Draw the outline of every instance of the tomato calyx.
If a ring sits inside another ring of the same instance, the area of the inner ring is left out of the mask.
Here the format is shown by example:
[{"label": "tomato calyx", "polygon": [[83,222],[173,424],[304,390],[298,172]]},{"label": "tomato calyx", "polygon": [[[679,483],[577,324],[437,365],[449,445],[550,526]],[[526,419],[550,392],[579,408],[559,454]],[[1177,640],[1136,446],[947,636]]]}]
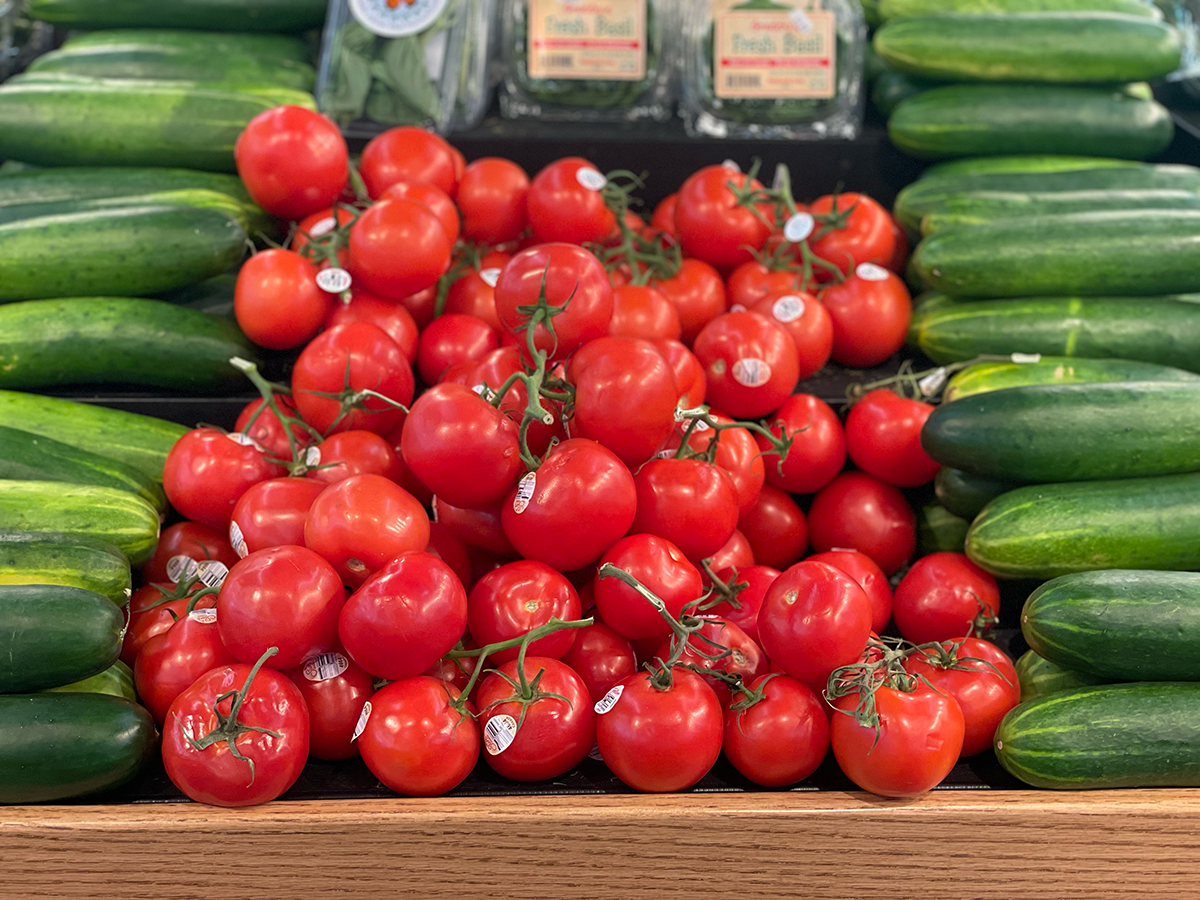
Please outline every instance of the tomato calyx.
[{"label": "tomato calyx", "polygon": [[977,595],[972,591],[968,594],[975,599],[978,606],[978,611],[965,637],[983,637],[994,627],[999,624],[999,617],[997,613],[991,612],[989,606]]},{"label": "tomato calyx", "polygon": [[298,427],[315,440],[323,440],[324,436],[302,419],[287,412],[277,400],[278,395],[290,396],[291,392],[288,386],[270,382],[259,373],[257,365],[239,357],[232,357],[230,363],[247,377],[259,392],[263,402],[251,416],[240,433],[248,436],[258,418],[266,412],[272,412],[281,424],[289,445],[290,459],[267,458],[268,462],[284,466],[291,477],[303,477],[306,472],[322,467],[318,465],[308,465],[305,461],[305,448],[298,443],[293,428]]},{"label": "tomato calyx", "polygon": [[[853,717],[860,726],[874,729],[876,744],[880,736],[880,720],[875,701],[875,692],[883,686],[905,693],[912,693],[923,680],[905,671],[902,662],[918,648],[903,639],[871,636],[860,660],[854,663],[834,669],[829,676],[824,693],[825,700],[838,712]],[[853,710],[842,709],[836,702],[840,698],[857,694],[858,701]]]},{"label": "tomato calyx", "polygon": [[[687,422],[679,446],[671,456],[676,459],[697,459],[711,464],[715,463],[720,432],[728,429],[741,428],[761,436],[769,445],[769,449],[759,451],[759,456],[777,456],[776,463],[781,476],[783,472],[783,465],[797,436],[811,427],[811,423],[801,428],[790,430],[780,426],[778,434],[761,423],[753,421],[732,421],[724,422],[713,416],[709,406],[703,405],[693,408],[677,408],[674,415],[675,421],[680,424]],[[699,451],[690,446],[690,440],[696,432],[711,430],[713,434],[704,449]]]},{"label": "tomato calyx", "polygon": [[539,685],[546,672],[544,667],[539,669],[532,679],[528,678],[525,672],[525,660],[528,647],[532,642],[530,638],[532,631],[525,635],[522,640],[516,662],[516,680],[496,668],[486,670],[490,674],[495,674],[511,686],[513,694],[507,697],[498,699],[479,711],[479,717],[497,706],[507,703],[517,703],[521,707],[514,734],[519,733],[530,707],[537,702],[544,699],[557,699],[563,701],[569,708],[574,709],[571,700],[562,694],[541,690]]},{"label": "tomato calyx", "polygon": [[742,610],[742,604],[737,596],[750,587],[749,582],[737,580],[735,567],[734,576],[729,582],[722,581],[711,567],[711,558],[701,560],[699,566],[711,585],[707,598],[703,600],[697,608],[697,612],[703,612],[726,603],[734,610]]},{"label": "tomato calyx", "polygon": [[934,642],[914,647],[908,655],[919,657],[922,663],[936,669],[975,672],[979,672],[978,665],[986,666],[1007,684],[1012,685],[1011,681],[993,662],[963,653],[963,638],[938,642]]},{"label": "tomato calyx", "polygon": [[646,285],[652,280],[668,279],[678,274],[682,261],[682,251],[676,240],[669,235],[659,232],[648,234],[630,225],[628,215],[633,204],[641,205],[641,201],[633,196],[633,190],[644,187],[645,174],[640,176],[628,170],[617,170],[606,174],[606,184],[600,193],[615,218],[617,227],[616,239],[604,244],[590,244],[586,247],[597,256],[606,270],[612,273],[619,270],[627,275],[629,285]]}]

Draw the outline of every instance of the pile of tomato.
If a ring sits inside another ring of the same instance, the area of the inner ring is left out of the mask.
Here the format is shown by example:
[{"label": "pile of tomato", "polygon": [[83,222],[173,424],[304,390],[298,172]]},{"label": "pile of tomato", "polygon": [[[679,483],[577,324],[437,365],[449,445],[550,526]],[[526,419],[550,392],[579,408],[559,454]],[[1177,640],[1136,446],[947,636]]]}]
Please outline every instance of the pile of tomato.
[{"label": "pile of tomato", "polygon": [[854,782],[881,795],[912,796],[937,785],[960,757],[988,750],[996,723],[1020,695],[1011,660],[978,635],[996,618],[997,583],[956,552],[916,560],[916,519],[902,489],[929,483],[937,469],[917,441],[931,406],[885,389],[868,391],[844,417],[796,385],[832,361],[856,368],[882,364],[902,346],[912,309],[901,272],[908,245],[889,213],[866,195],[847,193],[798,204],[784,168],[769,188],[731,162],[697,170],[644,221],[635,207],[641,177],[563,158],[532,177],[508,159],[465,160],[445,140],[419,129],[396,128],[368,143],[355,169],[337,128],[312,112],[283,106],[252,121],[237,144],[238,172],[265,210],[296,223],[286,246],[255,253],[237,277],[235,312],[245,333],[266,348],[299,350],[289,385],[268,383],[249,362],[234,360],[260,390],[231,433],[203,426],[185,434],[167,457],[163,487],[184,522],[168,528],[135,596],[124,651],[143,701],[161,724],[166,772],[189,797],[223,806],[265,802],[294,784],[307,758],[361,757],[382,783],[407,796],[435,796],[457,787],[480,760],[516,782],[555,779],[594,755],[638,791],[676,791],[697,783],[722,754],[749,780],[778,787],[807,779],[830,751]]}]

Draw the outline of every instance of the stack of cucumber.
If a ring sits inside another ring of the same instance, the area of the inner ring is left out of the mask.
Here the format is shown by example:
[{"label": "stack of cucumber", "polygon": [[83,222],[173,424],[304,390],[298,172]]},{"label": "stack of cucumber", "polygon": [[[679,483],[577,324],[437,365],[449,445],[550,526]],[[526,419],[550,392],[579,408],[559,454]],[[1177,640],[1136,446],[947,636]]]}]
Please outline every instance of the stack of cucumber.
[{"label": "stack of cucumber", "polygon": [[875,101],[889,117],[888,128],[893,142],[906,153],[928,159],[995,154],[1091,154],[1142,160],[1158,155],[1170,144],[1174,130],[1168,111],[1153,100],[1147,82],[1171,73],[1180,66],[1182,42],[1177,30],[1165,23],[1155,7],[1141,0],[880,0],[879,13],[885,22],[874,35],[874,50],[888,69],[875,80]]}]

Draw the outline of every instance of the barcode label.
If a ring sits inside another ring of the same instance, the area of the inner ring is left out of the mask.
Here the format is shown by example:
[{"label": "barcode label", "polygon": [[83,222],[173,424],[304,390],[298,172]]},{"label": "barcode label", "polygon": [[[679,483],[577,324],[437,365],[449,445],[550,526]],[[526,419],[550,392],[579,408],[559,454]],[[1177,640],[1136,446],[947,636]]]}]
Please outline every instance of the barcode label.
[{"label": "barcode label", "polygon": [[574,57],[566,54],[543,54],[542,59],[542,65],[548,68],[563,69],[570,69],[574,67]]},{"label": "barcode label", "polygon": [[732,89],[761,88],[762,84],[761,76],[757,74],[727,73],[725,79],[725,87]]}]

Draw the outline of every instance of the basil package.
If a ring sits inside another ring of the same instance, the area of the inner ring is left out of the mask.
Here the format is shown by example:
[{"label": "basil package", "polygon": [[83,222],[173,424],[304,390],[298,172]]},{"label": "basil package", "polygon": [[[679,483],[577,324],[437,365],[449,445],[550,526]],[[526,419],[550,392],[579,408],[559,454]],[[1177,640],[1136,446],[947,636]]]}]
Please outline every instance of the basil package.
[{"label": "basil package", "polygon": [[420,125],[447,133],[455,116],[466,36],[483,14],[482,4],[466,0],[332,0],[327,14],[316,94],[319,109],[352,136],[369,136],[396,125]]},{"label": "basil package", "polygon": [[500,0],[505,28],[502,45],[506,73],[501,100],[501,113],[508,118],[535,117],[547,120],[586,121],[668,120],[674,112],[673,72],[677,69],[677,37],[679,30],[676,0]]},{"label": "basil package", "polygon": [[863,65],[866,28],[858,0],[696,0],[688,5],[685,27],[683,114],[688,134],[732,138],[760,137],[805,139],[855,138],[861,128],[863,104]]}]

